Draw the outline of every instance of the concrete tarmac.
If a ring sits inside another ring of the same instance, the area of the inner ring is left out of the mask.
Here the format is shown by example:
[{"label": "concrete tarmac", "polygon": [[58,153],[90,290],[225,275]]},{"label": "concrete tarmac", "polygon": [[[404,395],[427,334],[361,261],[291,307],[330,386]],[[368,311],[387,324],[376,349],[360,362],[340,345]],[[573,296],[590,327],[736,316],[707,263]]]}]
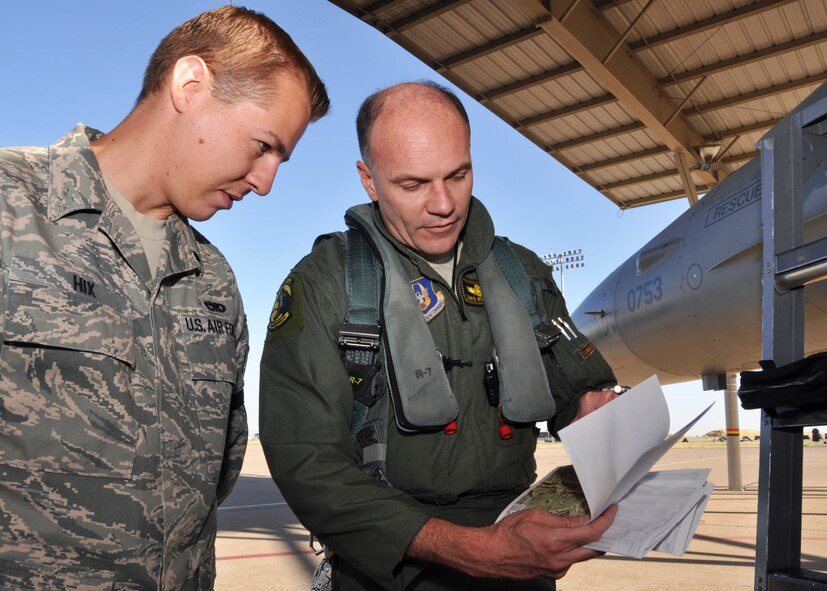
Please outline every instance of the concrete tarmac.
[{"label": "concrete tarmac", "polygon": [[[558,591],[591,591],[605,589],[616,591],[709,590],[748,591],[753,589],[759,453],[758,443],[742,443],[743,491],[727,491],[726,449],[724,445],[706,446],[679,443],[665,455],[655,469],[711,468],[709,480],[717,485],[686,554],[680,557],[654,552],[639,560],[610,554],[588,562],[576,564],[558,584]],[[310,579],[318,559],[308,547],[308,534],[287,506],[269,475],[260,445],[251,440],[240,479],[233,493],[219,510],[219,529],[217,543],[217,591],[308,591]],[[827,572],[827,445],[804,447],[804,477],[802,549],[802,567]],[[559,465],[569,463],[561,445],[540,443],[537,450],[538,474],[544,474]]]}]

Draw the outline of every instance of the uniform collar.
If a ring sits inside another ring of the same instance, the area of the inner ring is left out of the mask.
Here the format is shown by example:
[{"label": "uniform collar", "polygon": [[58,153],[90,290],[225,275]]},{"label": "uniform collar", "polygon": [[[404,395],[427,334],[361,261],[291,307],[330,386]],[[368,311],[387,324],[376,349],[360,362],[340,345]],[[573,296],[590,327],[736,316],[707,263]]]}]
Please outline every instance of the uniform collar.
[{"label": "uniform collar", "polygon": [[[492,248],[494,237],[494,227],[492,219],[481,201],[476,198],[472,197],[468,215],[465,226],[460,235],[463,245],[460,260],[456,263],[459,269],[475,268],[483,261]],[[420,263],[428,265],[426,260],[393,237],[383,221],[377,203],[370,203],[371,211],[375,225],[382,235],[386,239],[400,252],[421,267]]]},{"label": "uniform collar", "polygon": [[47,214],[49,221],[54,222],[68,214],[81,210],[104,211],[108,198],[101,172],[96,158],[89,143],[102,136],[101,132],[79,123],[72,131],[49,148],[49,169],[50,177]]},{"label": "uniform collar", "polygon": [[[73,130],[49,148],[50,179],[47,214],[49,221],[54,222],[77,211],[95,211],[102,214],[98,224],[99,229],[105,232],[118,246],[128,259],[136,248],[141,254],[137,259],[145,258],[140,242],[130,223],[108,194],[103,176],[90,143],[102,136],[102,132],[79,123]],[[200,268],[201,264],[193,231],[186,219],[174,213],[167,219],[168,255],[166,262],[162,260],[158,276],[180,273]],[[146,274],[140,271],[140,263],[134,265],[141,276]]]}]

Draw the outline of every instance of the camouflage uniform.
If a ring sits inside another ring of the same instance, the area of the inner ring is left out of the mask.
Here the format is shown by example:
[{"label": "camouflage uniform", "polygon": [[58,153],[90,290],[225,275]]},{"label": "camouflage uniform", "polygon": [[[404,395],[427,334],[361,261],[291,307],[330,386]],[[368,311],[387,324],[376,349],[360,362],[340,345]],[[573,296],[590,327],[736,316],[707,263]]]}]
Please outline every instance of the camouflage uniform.
[{"label": "camouflage uniform", "polygon": [[174,215],[167,219],[167,240],[154,281],[135,230],[108,195],[89,142],[100,134],[81,125],[52,147],[0,150],[0,479],[0,589],[98,590],[145,589],[211,589],[213,585],[217,505],[231,490],[240,471],[247,435],[242,383],[248,345],[246,323],[234,276],[223,256],[181,218]]}]

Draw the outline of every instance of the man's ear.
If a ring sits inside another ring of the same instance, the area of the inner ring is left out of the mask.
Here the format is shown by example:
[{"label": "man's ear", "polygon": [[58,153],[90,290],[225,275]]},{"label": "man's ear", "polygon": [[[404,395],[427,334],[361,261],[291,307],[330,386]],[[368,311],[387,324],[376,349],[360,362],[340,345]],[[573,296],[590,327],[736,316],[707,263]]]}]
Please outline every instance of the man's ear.
[{"label": "man's ear", "polygon": [[205,62],[198,56],[191,55],[180,58],[174,66],[170,78],[170,94],[173,105],[176,111],[181,112],[187,110],[193,99],[200,92],[210,92],[210,72]]},{"label": "man's ear", "polygon": [[356,165],[360,178],[362,184],[369,196],[372,202],[376,202],[378,200],[371,171],[365,163],[361,161],[357,161]]}]

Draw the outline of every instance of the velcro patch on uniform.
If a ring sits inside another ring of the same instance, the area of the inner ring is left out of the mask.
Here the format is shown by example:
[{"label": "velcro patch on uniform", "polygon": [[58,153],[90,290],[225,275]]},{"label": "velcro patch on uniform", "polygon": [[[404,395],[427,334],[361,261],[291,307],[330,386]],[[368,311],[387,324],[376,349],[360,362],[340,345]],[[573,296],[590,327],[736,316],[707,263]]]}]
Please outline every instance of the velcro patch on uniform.
[{"label": "velcro patch on uniform", "polygon": [[580,347],[579,352],[580,355],[583,360],[587,359],[595,352],[596,348],[592,342],[589,342]]},{"label": "velcro patch on uniform", "polygon": [[348,376],[352,387],[354,399],[369,407],[374,404],[373,395],[371,385],[378,370],[378,365],[354,365],[348,368]]},{"label": "velcro patch on uniform", "polygon": [[235,324],[227,319],[197,315],[181,314],[181,329],[182,333],[189,334],[224,335],[234,336],[235,332]]},{"label": "velcro patch on uniform", "polygon": [[271,312],[268,327],[268,339],[275,335],[283,336],[297,332],[303,327],[303,312],[301,290],[301,278],[294,274],[287,277],[280,287]]},{"label": "velcro patch on uniform", "polygon": [[445,308],[445,297],[442,291],[436,290],[431,280],[424,277],[421,277],[409,282],[412,288],[414,295],[426,321],[428,323],[440,313]]},{"label": "velcro patch on uniform", "polygon": [[461,292],[465,303],[474,306],[483,306],[484,304],[482,289],[478,280],[462,277],[461,282]]}]

